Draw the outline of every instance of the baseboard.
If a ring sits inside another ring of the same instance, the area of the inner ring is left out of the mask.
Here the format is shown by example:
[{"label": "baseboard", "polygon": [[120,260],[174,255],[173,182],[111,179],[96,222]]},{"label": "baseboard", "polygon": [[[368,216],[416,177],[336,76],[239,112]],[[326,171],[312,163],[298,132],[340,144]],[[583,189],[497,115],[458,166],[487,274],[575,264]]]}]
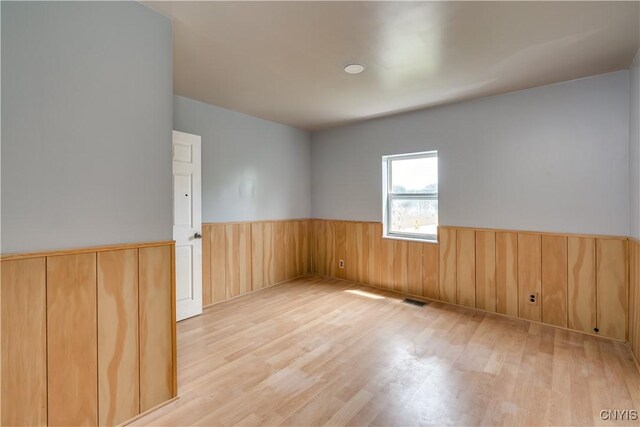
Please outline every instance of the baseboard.
[{"label": "baseboard", "polygon": [[640,361],[634,352],[630,344],[631,343],[627,343],[628,347],[629,345],[629,350],[635,363],[636,369],[637,367],[639,374],[640,372]]},{"label": "baseboard", "polygon": [[379,290],[422,301],[435,302],[468,310],[497,316],[498,317],[530,323],[554,328],[584,335],[600,339],[616,342],[628,344],[627,341],[617,339],[568,328],[551,324],[545,323],[523,318],[515,317],[506,314],[489,311],[478,308],[463,305],[435,299],[413,294],[400,292],[348,280],[331,276],[324,275],[316,273],[310,273],[310,275],[328,278],[354,284],[359,286],[363,286],[369,288]]},{"label": "baseboard", "polygon": [[238,295],[219,301],[213,303],[205,306],[203,306],[203,312],[207,309],[211,308],[219,304],[235,300],[241,297],[248,295],[281,285],[297,280],[303,277],[306,277],[312,275],[320,276],[314,273],[305,273],[304,275],[298,276],[294,278],[289,279],[270,285]]},{"label": "baseboard", "polygon": [[172,398],[143,412],[128,420],[123,423],[117,425],[116,427],[123,427],[129,425],[134,422],[158,410],[163,407],[168,405],[180,399],[179,395]]}]

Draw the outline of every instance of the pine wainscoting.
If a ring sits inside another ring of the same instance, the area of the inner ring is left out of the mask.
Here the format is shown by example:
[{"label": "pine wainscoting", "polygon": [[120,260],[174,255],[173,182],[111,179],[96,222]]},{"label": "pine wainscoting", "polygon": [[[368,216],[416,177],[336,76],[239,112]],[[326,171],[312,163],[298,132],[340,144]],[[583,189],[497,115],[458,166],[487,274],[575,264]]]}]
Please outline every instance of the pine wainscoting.
[{"label": "pine wainscoting", "polygon": [[629,341],[637,362],[640,360],[640,241],[633,239],[629,239],[629,278],[630,282],[629,291],[629,317],[628,321],[629,327]]},{"label": "pine wainscoting", "polygon": [[206,306],[305,275],[311,272],[310,261],[310,219],[292,220],[216,223],[203,223],[203,306]]},{"label": "pine wainscoting", "polygon": [[174,241],[109,246],[27,254],[3,255],[1,263],[2,352],[1,363],[2,384],[0,425],[116,425],[169,400],[177,395],[176,359]]},{"label": "pine wainscoting", "polygon": [[[384,289],[478,309],[623,341],[632,340],[638,355],[638,291],[640,246],[625,237],[580,235],[440,226],[438,243],[432,243],[382,238],[382,223],[329,220],[311,220],[311,266],[314,273],[345,279]],[[629,253],[634,254],[635,264],[629,281]],[[344,268],[339,267],[339,260],[344,260]]]}]

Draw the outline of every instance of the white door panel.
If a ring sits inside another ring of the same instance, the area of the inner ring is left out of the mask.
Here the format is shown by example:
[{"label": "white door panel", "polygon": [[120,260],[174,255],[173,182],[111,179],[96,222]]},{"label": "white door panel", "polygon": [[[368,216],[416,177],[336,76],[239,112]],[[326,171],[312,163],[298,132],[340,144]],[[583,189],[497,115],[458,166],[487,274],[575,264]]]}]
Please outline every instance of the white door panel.
[{"label": "white door panel", "polygon": [[182,246],[178,246],[175,251],[176,267],[176,294],[177,302],[180,302],[193,299],[193,249],[192,251],[193,246],[189,245]]},{"label": "white door panel", "polygon": [[174,226],[183,226],[192,227],[192,202],[193,190],[191,184],[191,175],[185,175],[174,173]]},{"label": "white door panel", "polygon": [[201,198],[201,140],[199,136],[173,131],[173,216],[174,220],[173,231],[173,236],[176,243],[175,255],[176,269],[176,310],[177,320],[182,320],[202,313],[202,287]]}]

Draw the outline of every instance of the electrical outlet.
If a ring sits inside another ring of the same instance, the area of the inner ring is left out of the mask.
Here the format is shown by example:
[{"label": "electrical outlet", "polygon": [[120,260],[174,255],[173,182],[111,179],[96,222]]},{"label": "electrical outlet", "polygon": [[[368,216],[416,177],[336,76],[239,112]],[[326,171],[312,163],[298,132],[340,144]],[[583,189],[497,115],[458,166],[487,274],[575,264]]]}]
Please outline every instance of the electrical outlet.
[{"label": "electrical outlet", "polygon": [[528,299],[529,303],[533,305],[537,304],[538,297],[538,293],[536,292],[530,292],[528,295]]},{"label": "electrical outlet", "polygon": [[345,267],[345,261],[343,260],[339,260],[339,268],[344,269]]}]

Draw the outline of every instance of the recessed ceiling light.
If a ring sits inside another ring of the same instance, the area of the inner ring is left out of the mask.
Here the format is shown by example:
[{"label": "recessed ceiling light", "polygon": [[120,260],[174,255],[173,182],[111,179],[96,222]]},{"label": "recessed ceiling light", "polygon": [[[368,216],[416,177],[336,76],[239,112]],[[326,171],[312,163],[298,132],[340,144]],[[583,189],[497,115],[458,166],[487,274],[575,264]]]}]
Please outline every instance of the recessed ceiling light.
[{"label": "recessed ceiling light", "polygon": [[364,69],[364,66],[360,64],[350,64],[346,66],[345,65],[344,71],[349,74],[357,74],[361,73]]}]

